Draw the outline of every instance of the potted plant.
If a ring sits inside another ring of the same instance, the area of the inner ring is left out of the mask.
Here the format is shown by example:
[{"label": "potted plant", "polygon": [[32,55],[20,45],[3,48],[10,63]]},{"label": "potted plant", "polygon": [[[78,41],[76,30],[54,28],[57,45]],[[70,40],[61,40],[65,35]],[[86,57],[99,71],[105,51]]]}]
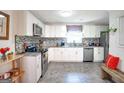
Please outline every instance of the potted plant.
[{"label": "potted plant", "polygon": [[0,52],[2,55],[1,59],[4,60],[6,60],[6,53],[11,49],[7,47],[6,48],[2,48],[1,47]]},{"label": "potted plant", "polygon": [[13,52],[11,52],[7,54],[8,61],[9,60],[13,59]]}]

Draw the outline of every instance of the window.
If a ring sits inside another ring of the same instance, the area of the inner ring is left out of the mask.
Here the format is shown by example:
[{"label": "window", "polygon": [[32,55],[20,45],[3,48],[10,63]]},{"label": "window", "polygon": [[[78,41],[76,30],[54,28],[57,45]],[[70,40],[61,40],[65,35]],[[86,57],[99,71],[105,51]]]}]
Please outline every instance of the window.
[{"label": "window", "polygon": [[67,25],[67,43],[82,43],[82,26],[80,25]]}]

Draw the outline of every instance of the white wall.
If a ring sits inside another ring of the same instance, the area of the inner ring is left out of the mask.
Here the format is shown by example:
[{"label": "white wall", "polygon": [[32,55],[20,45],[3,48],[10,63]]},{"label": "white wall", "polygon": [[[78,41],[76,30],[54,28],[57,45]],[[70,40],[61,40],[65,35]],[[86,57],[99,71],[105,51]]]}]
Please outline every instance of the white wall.
[{"label": "white wall", "polygon": [[119,67],[118,68],[123,71],[124,71],[124,47],[120,47],[119,44],[119,18],[120,16],[124,16],[124,11],[110,11],[109,24],[110,27],[113,27],[118,29],[117,32],[111,32],[110,35],[110,39],[109,43],[110,41],[110,46],[109,53],[115,55],[115,56],[119,56],[121,60],[120,61]]},{"label": "white wall", "polygon": [[26,11],[21,10],[17,11],[19,10],[15,11],[14,12],[14,25],[15,23],[14,30],[16,35],[26,35]]},{"label": "white wall", "polygon": [[33,34],[33,23],[35,23],[39,25],[41,28],[42,26],[43,33],[44,31],[44,24],[31,13],[29,11],[19,10],[20,11],[15,11],[14,15],[15,21],[16,24],[15,29],[14,29],[17,35],[25,35],[32,36]]},{"label": "white wall", "polygon": [[26,20],[26,24],[27,26],[26,31],[27,31],[26,35],[31,35],[32,37],[33,33],[33,23],[38,24],[41,28],[42,26],[43,33],[44,31],[44,24],[32,14],[28,11],[26,13],[26,18],[27,16]]}]

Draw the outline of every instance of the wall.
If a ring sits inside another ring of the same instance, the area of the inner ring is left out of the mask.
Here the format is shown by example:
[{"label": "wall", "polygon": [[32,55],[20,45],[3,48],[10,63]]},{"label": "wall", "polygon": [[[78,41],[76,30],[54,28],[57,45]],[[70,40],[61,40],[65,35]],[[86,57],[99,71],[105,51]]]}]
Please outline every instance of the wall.
[{"label": "wall", "polygon": [[124,46],[122,47],[119,46],[119,19],[120,16],[124,16],[124,11],[110,11],[109,16],[110,14],[109,21],[109,26],[112,27],[117,28],[118,29],[117,32],[111,32],[110,35],[110,42],[109,40],[110,44],[109,53],[115,55],[115,56],[119,56],[120,58],[120,63],[118,67],[118,68],[124,72]]},{"label": "wall", "polygon": [[42,26],[43,34],[44,32],[44,27],[45,25],[32,14],[28,11],[26,13],[26,18],[27,16],[26,20],[26,24],[27,26],[26,31],[27,31],[26,35],[32,36],[33,34],[33,23],[38,24],[41,28]]},{"label": "wall", "polygon": [[17,35],[25,35],[32,36],[33,34],[33,23],[35,23],[39,25],[41,28],[42,26],[43,32],[44,34],[44,24],[31,13],[29,12],[31,11],[18,10],[20,11],[15,11],[14,16],[16,25],[14,30],[15,30]]},{"label": "wall", "polygon": [[17,11],[19,10],[15,11],[14,12],[14,25],[15,23],[14,30],[16,35],[26,35],[26,11],[21,10]]}]

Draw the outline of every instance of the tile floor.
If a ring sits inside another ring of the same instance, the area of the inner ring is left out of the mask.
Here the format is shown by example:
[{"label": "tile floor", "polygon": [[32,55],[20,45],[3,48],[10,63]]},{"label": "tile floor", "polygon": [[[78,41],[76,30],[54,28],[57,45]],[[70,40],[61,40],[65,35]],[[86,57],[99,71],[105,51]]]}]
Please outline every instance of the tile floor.
[{"label": "tile floor", "polygon": [[100,73],[101,75],[100,70],[101,72],[100,67],[101,63],[88,63],[84,62],[86,63],[81,62],[83,63],[79,62],[81,63],[77,62],[60,62],[62,63],[56,62],[51,62],[49,65],[48,69],[44,76],[45,77],[42,77],[39,81],[39,83],[111,83],[111,82],[107,80],[103,80],[99,77],[101,76]]}]

